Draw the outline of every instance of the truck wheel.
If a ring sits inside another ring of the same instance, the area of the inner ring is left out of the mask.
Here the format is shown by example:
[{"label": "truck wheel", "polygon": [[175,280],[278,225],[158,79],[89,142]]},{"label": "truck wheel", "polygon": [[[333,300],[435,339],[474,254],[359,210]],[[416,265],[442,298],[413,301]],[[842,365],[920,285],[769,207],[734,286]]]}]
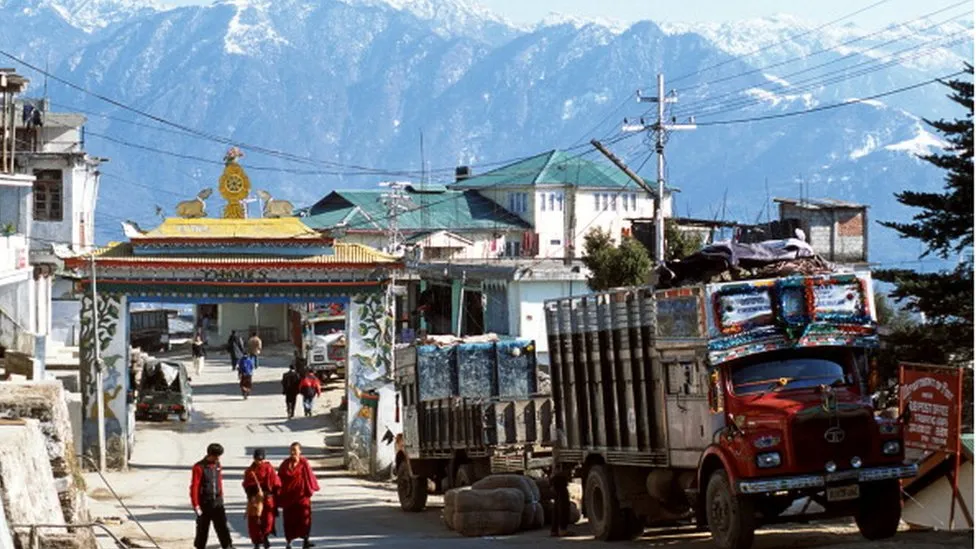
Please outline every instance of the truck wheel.
[{"label": "truck wheel", "polygon": [[412,474],[407,463],[403,462],[397,469],[397,487],[398,497],[402,510],[408,512],[417,512],[421,511],[425,508],[427,500],[427,478],[418,476]]},{"label": "truck wheel", "polygon": [[473,463],[465,463],[458,466],[455,476],[453,488],[458,488],[466,486],[471,486],[476,481]]},{"label": "truck wheel", "polygon": [[855,516],[855,520],[859,530],[864,537],[869,540],[877,540],[892,537],[896,532],[900,522],[902,509],[901,500],[900,485],[897,480],[891,480],[860,484],[860,498]]},{"label": "truck wheel", "polygon": [[624,539],[627,535],[627,531],[629,526],[626,514],[622,511],[616,498],[612,477],[608,467],[601,465],[595,465],[590,469],[586,479],[584,494],[588,519],[595,537],[603,541],[612,541]]},{"label": "truck wheel", "polygon": [[705,506],[707,520],[714,543],[721,549],[749,549],[753,542],[755,526],[754,506],[751,498],[734,495],[725,470],[719,470],[712,473],[707,486]]}]

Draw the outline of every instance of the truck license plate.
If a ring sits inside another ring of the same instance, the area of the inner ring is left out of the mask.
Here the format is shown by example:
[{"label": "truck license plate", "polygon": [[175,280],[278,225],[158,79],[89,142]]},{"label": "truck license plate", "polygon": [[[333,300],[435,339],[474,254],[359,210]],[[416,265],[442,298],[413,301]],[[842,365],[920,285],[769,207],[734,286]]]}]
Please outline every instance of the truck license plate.
[{"label": "truck license plate", "polygon": [[833,487],[831,488],[827,488],[827,501],[842,501],[856,499],[859,497],[859,484],[853,484],[853,485]]}]

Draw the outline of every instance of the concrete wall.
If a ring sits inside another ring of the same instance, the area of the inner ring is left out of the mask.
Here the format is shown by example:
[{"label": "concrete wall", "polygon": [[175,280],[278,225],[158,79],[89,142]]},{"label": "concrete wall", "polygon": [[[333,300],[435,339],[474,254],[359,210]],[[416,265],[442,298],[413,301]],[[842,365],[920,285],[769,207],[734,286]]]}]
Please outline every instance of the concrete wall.
[{"label": "concrete wall", "polygon": [[22,328],[29,332],[35,324],[34,289],[34,284],[30,274],[30,270],[26,270],[14,278],[8,276],[6,283],[0,284],[0,309]]},{"label": "concrete wall", "polygon": [[823,209],[801,208],[790,204],[780,203],[780,219],[798,219],[807,235],[807,240],[818,254],[831,261],[840,262],[854,262],[867,261],[867,209]]},{"label": "concrete wall", "polygon": [[83,498],[84,489],[76,484],[75,477],[80,471],[76,458],[75,436],[65,392],[59,380],[45,381],[17,382],[0,383],[0,418],[9,419],[29,418],[35,420],[45,440],[45,448],[61,505],[64,520],[68,522],[87,522],[89,518],[87,508]]},{"label": "concrete wall", "polygon": [[[222,344],[229,338],[231,330],[235,330],[246,339],[250,326],[255,324],[255,311],[254,304],[246,303],[223,303],[218,305],[218,341],[210,341],[211,345],[218,343]],[[258,310],[258,318],[261,326],[272,326],[278,329],[279,339],[283,341],[288,339],[288,325],[287,304],[260,304]],[[273,343],[265,340],[264,344]]]},{"label": "concrete wall", "polygon": [[536,347],[537,359],[540,364],[549,364],[548,343],[544,310],[544,301],[552,298],[589,293],[585,281],[540,281],[524,280],[510,282],[508,293],[511,329],[510,334],[523,338],[536,340]]},{"label": "concrete wall", "polygon": [[[55,484],[45,439],[38,421],[28,419],[19,424],[0,424],[0,477],[2,486],[0,493],[7,519],[10,524],[66,524]],[[16,535],[22,547],[28,547],[28,530],[16,529]],[[50,533],[64,533],[49,529]]]}]

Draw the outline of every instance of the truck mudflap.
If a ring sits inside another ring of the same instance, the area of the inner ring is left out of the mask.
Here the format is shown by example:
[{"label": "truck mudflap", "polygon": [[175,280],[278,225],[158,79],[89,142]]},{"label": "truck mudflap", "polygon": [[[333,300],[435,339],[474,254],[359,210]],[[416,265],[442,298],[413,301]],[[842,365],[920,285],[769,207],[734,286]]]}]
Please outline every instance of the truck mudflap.
[{"label": "truck mudflap", "polygon": [[857,469],[819,475],[807,475],[751,480],[742,480],[737,483],[739,493],[746,494],[757,494],[788,490],[823,488],[829,483],[852,480],[862,483],[893,479],[911,478],[918,474],[918,468],[917,464]]}]

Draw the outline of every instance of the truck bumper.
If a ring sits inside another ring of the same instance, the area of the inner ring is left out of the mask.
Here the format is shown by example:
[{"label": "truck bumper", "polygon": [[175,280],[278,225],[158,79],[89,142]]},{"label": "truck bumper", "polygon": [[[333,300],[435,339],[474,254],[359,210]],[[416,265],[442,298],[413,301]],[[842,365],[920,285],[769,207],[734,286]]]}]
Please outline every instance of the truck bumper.
[{"label": "truck bumper", "polygon": [[894,479],[910,478],[916,476],[919,468],[916,464],[907,465],[865,468],[842,471],[817,475],[807,475],[738,481],[738,493],[747,494],[755,494],[789,490],[821,488],[832,482],[855,481],[860,483]]}]

